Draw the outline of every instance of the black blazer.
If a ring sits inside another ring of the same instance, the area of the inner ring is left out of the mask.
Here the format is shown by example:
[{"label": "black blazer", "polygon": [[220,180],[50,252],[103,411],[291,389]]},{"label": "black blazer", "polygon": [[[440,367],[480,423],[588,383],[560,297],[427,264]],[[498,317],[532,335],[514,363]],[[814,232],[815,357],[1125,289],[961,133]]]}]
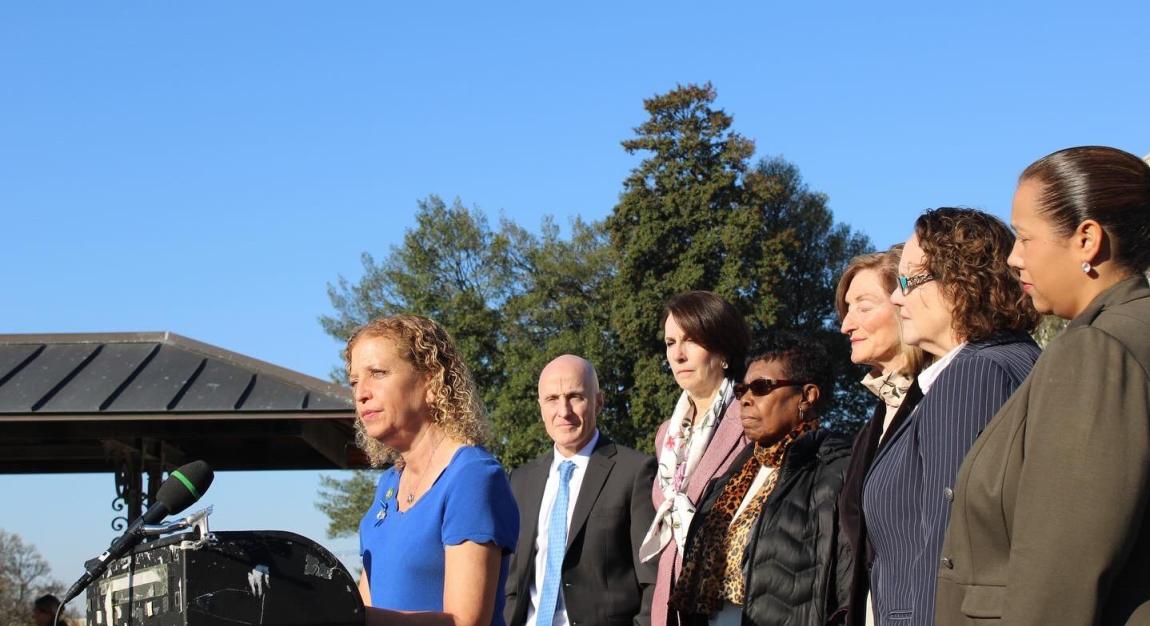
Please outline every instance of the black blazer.
[{"label": "black blazer", "polygon": [[909,417],[893,433],[888,442],[879,449],[864,482],[863,505],[868,535],[874,550],[870,581],[879,626],[933,626],[936,583],[944,534],[948,520],[956,475],[967,451],[995,413],[1025,379],[1039,354],[1038,347],[1027,334],[1000,333],[987,339],[968,343],[942,372]]},{"label": "black blazer", "polygon": [[[615,625],[620,626],[649,626],[651,602],[656,575],[657,562],[639,563],[638,550],[654,516],[651,493],[657,464],[655,458],[615,444],[602,434],[592,454],[575,503],[569,528],[561,591],[571,626]],[[509,480],[520,511],[520,533],[506,584],[505,620],[509,626],[523,626],[527,617],[531,586],[535,578],[536,536],[542,496],[554,453],[550,451],[513,471]]]},{"label": "black blazer", "polygon": [[883,433],[882,426],[886,413],[886,403],[880,399],[870,419],[857,434],[853,443],[850,462],[839,499],[839,522],[841,531],[854,556],[849,576],[850,590],[848,604],[832,615],[832,623],[859,626],[865,625],[866,597],[870,590],[869,571],[873,558],[873,550],[870,544],[862,511],[862,493],[865,477],[880,447],[886,444],[894,433],[922,399],[922,391],[915,380],[907,391],[887,430]]}]

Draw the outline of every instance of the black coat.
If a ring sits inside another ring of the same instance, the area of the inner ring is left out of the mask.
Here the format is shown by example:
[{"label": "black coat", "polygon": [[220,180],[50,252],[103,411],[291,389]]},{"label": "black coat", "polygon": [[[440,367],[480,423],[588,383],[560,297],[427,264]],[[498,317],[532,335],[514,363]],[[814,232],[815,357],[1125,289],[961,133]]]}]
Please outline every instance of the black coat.
[{"label": "black coat", "polygon": [[916,380],[907,391],[885,434],[881,431],[886,412],[886,403],[880,399],[870,420],[858,433],[853,444],[850,461],[839,500],[839,513],[841,530],[854,556],[849,580],[850,592],[847,605],[841,606],[831,623],[861,626],[865,623],[866,598],[869,592],[869,569],[873,556],[862,512],[862,488],[864,480],[878,450],[911,412],[923,396]]},{"label": "black coat", "polygon": [[[823,428],[804,435],[792,443],[783,461],[777,485],[765,503],[749,541],[744,559],[745,597],[742,622],[746,626],[822,626],[835,609],[845,604],[849,591],[850,549],[839,537],[837,502],[849,460],[850,441]],[[729,480],[738,473],[753,454],[754,446],[748,446],[725,475],[711,482],[693,519],[688,537],[688,548],[697,538],[696,534]],[[705,623],[707,616],[681,616],[684,624]]]}]

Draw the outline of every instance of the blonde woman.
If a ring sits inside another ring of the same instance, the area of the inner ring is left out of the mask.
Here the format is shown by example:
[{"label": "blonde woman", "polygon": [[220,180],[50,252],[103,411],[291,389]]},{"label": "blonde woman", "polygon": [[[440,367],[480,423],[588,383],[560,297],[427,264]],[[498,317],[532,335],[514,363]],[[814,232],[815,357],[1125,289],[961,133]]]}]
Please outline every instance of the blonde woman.
[{"label": "blonde woman", "polygon": [[395,464],[381,475],[374,502],[359,525],[363,563],[360,591],[368,608],[367,624],[440,624],[456,626],[501,626],[503,622],[503,590],[511,553],[518,537],[518,512],[505,473],[496,460],[482,447],[488,436],[488,423],[472,379],[449,334],[433,320],[417,316],[401,315],[377,319],[357,330],[348,342],[345,357],[357,413],[358,438],[376,466],[392,460]]}]

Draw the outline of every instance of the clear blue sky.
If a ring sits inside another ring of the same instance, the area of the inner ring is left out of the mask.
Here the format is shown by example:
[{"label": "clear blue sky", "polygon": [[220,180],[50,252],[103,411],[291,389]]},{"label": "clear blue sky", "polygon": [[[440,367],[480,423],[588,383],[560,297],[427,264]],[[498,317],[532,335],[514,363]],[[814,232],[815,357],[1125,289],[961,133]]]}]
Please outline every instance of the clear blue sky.
[{"label": "clear blue sky", "polygon": [[[554,3],[214,2],[179,3],[17,2],[0,3],[0,332],[171,331],[321,377],[337,363],[338,344],[322,332],[316,317],[331,311],[324,287],[340,275],[358,279],[362,251],[383,257],[411,223],[416,200],[435,193],[535,227],[544,214],[600,219],[609,213],[635,160],[618,146],[644,118],[642,99],[686,82],[712,81],[737,130],[756,141],[760,155],[782,155],[797,164],[812,188],[828,193],[834,214],[884,246],[905,239],[914,216],[927,207],[957,203],[1006,215],[1016,175],[1029,162],[1057,148],[1094,142],[1150,154],[1150,2],[817,3],[669,2]],[[0,527],[34,542],[66,584],[111,540],[111,477],[0,476]],[[313,507],[316,473],[221,473],[209,495],[216,529],[281,528],[322,539],[325,520]],[[355,559],[356,540],[326,542],[340,555]]]}]

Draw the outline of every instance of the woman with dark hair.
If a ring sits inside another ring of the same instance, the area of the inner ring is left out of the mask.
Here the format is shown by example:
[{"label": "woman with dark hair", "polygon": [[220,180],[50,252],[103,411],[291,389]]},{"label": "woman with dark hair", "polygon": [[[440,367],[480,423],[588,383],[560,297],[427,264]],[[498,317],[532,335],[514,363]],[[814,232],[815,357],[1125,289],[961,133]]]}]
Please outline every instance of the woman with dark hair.
[{"label": "woman with dark hair", "polygon": [[668,625],[668,597],[682,566],[681,555],[696,505],[707,482],[725,472],[746,445],[734,390],[735,382],[742,379],[749,334],[745,321],[732,305],[716,294],[708,291],[692,291],[675,295],[667,301],[662,316],[667,361],[677,384],[683,390],[670,419],[661,425],[655,440],[656,453],[659,463],[653,488],[654,520],[640,548],[639,557],[645,561],[658,557],[659,564],[651,611],[651,625],[658,626]]},{"label": "woman with dark hair", "polygon": [[504,588],[509,569],[509,557],[518,537],[519,515],[505,471],[483,447],[489,436],[487,416],[468,369],[448,332],[430,319],[409,314],[376,319],[355,331],[346,346],[345,359],[357,413],[357,440],[377,467],[389,461],[395,463],[381,474],[373,503],[359,525],[363,566],[359,589],[368,609],[366,624],[440,624],[480,626],[503,625]]},{"label": "woman with dark hair", "polygon": [[938,359],[920,373],[917,380],[923,394],[921,402],[878,451],[863,486],[863,511],[874,552],[870,578],[876,624],[932,625],[936,584],[942,541],[948,519],[954,479],[965,453],[997,410],[1026,377],[1038,355],[1038,347],[1027,334],[1037,325],[1038,316],[1006,262],[1014,239],[1003,222],[981,211],[942,207],[920,215],[900,257],[898,284],[890,299],[900,310],[904,342],[921,348]]},{"label": "woman with dark hair", "polygon": [[944,567],[939,570],[937,623],[944,626],[964,624],[1150,624],[1150,374],[1150,291],[1145,274],[1150,264],[1150,167],[1133,155],[1107,147],[1080,147],[1054,152],[1024,170],[1013,201],[1012,222],[1019,237],[1008,262],[1019,271],[1023,288],[1039,311],[1071,320],[1067,329],[1050,343],[1026,382],[1002,408],[964,460],[956,485],[953,515],[944,546]]},{"label": "woman with dark hair", "polygon": [[871,417],[854,439],[850,462],[839,499],[839,522],[853,555],[849,601],[834,617],[834,622],[853,626],[874,623],[870,597],[869,568],[872,556],[862,506],[862,490],[863,482],[877,451],[917,405],[923,394],[914,379],[928,359],[922,350],[903,342],[898,308],[890,300],[890,293],[897,287],[898,265],[903,247],[900,243],[887,251],[858,256],[849,263],[836,289],[836,308],[841,321],[841,331],[849,337],[852,362],[869,368],[861,384],[876,396],[875,408]]},{"label": "woman with dark hair", "polygon": [[819,418],[829,401],[833,382],[829,358],[821,345],[789,333],[778,335],[750,358],[744,381],[735,386],[743,432],[752,443],[732,464],[727,474],[709,484],[693,519],[687,541],[683,568],[669,601],[683,624],[823,626],[833,610],[845,603],[849,582],[843,574],[849,567],[849,557],[842,560],[836,521],[836,504],[849,458],[849,441],[819,427]]}]

